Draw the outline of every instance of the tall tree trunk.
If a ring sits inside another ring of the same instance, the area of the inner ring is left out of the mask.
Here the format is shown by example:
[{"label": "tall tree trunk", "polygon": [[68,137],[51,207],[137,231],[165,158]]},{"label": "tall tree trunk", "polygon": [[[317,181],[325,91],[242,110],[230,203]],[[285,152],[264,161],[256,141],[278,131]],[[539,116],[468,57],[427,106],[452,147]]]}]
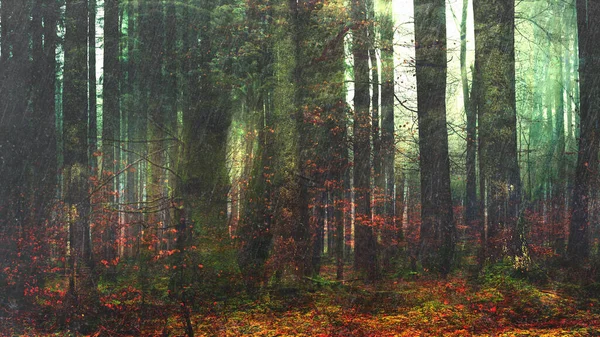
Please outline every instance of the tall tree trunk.
[{"label": "tall tree trunk", "polygon": [[503,249],[508,245],[508,236],[503,234],[504,229],[512,232],[512,241],[510,247],[511,255],[518,257],[526,256],[524,232],[518,232],[517,226],[520,209],[520,195],[521,188],[517,149],[515,86],[514,27],[514,0],[499,2],[487,0],[473,0],[474,11],[476,54],[475,73],[478,95],[478,106],[477,111],[479,124],[481,176],[481,181],[485,181],[487,194],[487,258],[494,260],[501,258]]},{"label": "tall tree trunk", "polygon": [[[8,136],[21,138],[21,147],[15,148],[23,152],[16,154],[21,166],[14,172],[0,172],[3,176],[18,175],[20,180],[11,194],[3,197],[0,192],[0,198],[14,203],[11,207],[0,201],[0,209],[8,206],[16,215],[4,218],[1,210],[0,217],[9,221],[1,226],[11,231],[11,235],[3,235],[17,243],[17,248],[10,252],[0,252],[6,258],[13,254],[17,254],[16,258],[18,274],[15,287],[17,299],[21,299],[27,287],[42,287],[45,279],[41,270],[42,254],[48,253],[50,245],[46,239],[47,232],[43,228],[45,221],[49,220],[55,194],[57,169],[56,160],[56,138],[54,93],[55,87],[55,59],[49,60],[47,56],[55,53],[56,41],[56,19],[52,20],[54,5],[48,1],[38,0],[31,3],[31,25],[29,29],[18,28],[21,40],[26,40],[31,36],[30,48],[23,48],[27,53],[13,54],[13,57],[26,57],[27,59],[10,59],[26,67],[22,78],[14,78],[9,86],[21,81],[25,82],[27,91],[22,94],[29,94],[30,107],[23,111],[11,111],[22,116],[19,120],[24,124],[16,124],[17,133]],[[10,18],[20,25],[26,25],[30,7],[25,4],[22,12]],[[4,153],[0,153],[3,160],[3,166],[13,160]],[[5,146],[0,138],[0,148]],[[11,226],[12,218],[17,226]],[[30,298],[24,297],[28,303]],[[0,185],[6,184],[0,180]],[[8,291],[9,296],[14,294]],[[30,55],[32,62],[28,61]]]},{"label": "tall tree trunk", "polygon": [[139,203],[141,199],[137,192],[136,183],[140,180],[135,178],[139,176],[140,168],[140,164],[136,162],[139,158],[140,153],[138,140],[137,125],[138,117],[137,106],[139,97],[139,86],[137,72],[137,68],[139,60],[136,56],[137,38],[137,30],[138,20],[136,20],[136,6],[133,0],[127,0],[126,15],[127,13],[127,50],[126,65],[122,68],[126,74],[126,80],[122,82],[123,106],[123,113],[126,124],[124,128],[127,136],[126,151],[126,155],[127,165],[131,165],[126,172],[125,192],[124,199],[127,204],[126,222],[128,225],[128,236],[131,240],[130,244],[129,255],[135,258],[138,252],[139,244],[140,225],[138,219],[139,215],[133,212],[139,208]]},{"label": "tall tree trunk", "polygon": [[352,4],[352,19],[355,24],[353,28],[352,52],[354,59],[354,84],[355,88],[354,101],[354,139],[353,143],[354,157],[354,174],[355,210],[354,218],[355,230],[355,253],[354,266],[357,271],[366,275],[367,281],[372,281],[378,278],[377,241],[372,225],[371,192],[371,144],[370,133],[371,135],[369,107],[370,100],[369,85],[369,67],[367,10],[366,0],[354,0]]},{"label": "tall tree trunk", "polygon": [[63,172],[64,176],[64,200],[69,209],[69,266],[71,270],[69,290],[73,307],[78,305],[78,297],[85,295],[88,286],[85,275],[79,275],[83,270],[92,266],[89,219],[90,208],[88,176],[88,100],[88,43],[88,4],[86,0],[67,0],[65,15],[64,66],[63,110],[64,162]]},{"label": "tall tree trunk", "polygon": [[[119,27],[119,0],[106,0],[104,6],[104,56],[103,89],[103,115],[102,146],[103,158],[101,178],[109,181],[106,185],[105,203],[109,206],[105,209],[107,224],[103,240],[104,248],[104,259],[112,262],[117,257],[116,237],[118,229],[118,213],[112,210],[119,203],[118,190],[118,178],[116,174],[119,169],[120,155],[120,93],[119,82],[121,70],[119,59],[120,32]],[[116,278],[116,265],[111,262],[108,272],[112,279]]]},{"label": "tall tree trunk", "polygon": [[[89,153],[94,154],[98,149],[98,136],[97,111],[96,58],[96,15],[97,11],[96,6],[96,0],[88,0],[88,76],[88,86],[89,90],[88,99],[89,114],[88,121]],[[91,155],[89,158],[90,171],[97,176],[97,156]]]},{"label": "tall tree trunk", "polygon": [[[31,34],[36,35],[36,27],[41,19],[39,13],[33,17],[33,22],[30,21],[31,6],[26,1],[2,1],[1,14],[2,20],[0,70],[0,96],[2,100],[0,107],[0,224],[1,248],[0,253],[3,257],[0,267],[16,271],[15,280],[7,289],[6,296],[21,301],[26,287],[26,279],[30,271],[29,261],[31,253],[27,248],[30,232],[33,228],[31,222],[32,208],[37,205],[31,203],[34,193],[32,189],[34,169],[29,155],[32,149],[29,137],[35,137],[32,126],[35,117],[28,108],[29,95],[31,86],[30,78],[39,74],[38,65],[32,65],[29,60],[30,54],[29,42]],[[33,52],[39,54],[41,46],[38,41],[33,41]],[[35,26],[30,30],[30,22]]]},{"label": "tall tree trunk", "polygon": [[147,124],[148,153],[146,162],[148,166],[147,183],[147,214],[148,228],[145,232],[146,245],[158,248],[164,232],[164,223],[169,205],[163,190],[166,173],[166,161],[165,148],[167,144],[165,140],[166,136],[165,127],[165,110],[163,102],[163,75],[162,70],[163,66],[164,26],[164,14],[162,2],[150,1],[143,4],[142,10],[144,17],[141,22],[140,29],[140,44],[143,66],[140,76],[143,76],[145,104],[147,104],[147,119],[141,122]]},{"label": "tall tree trunk", "polygon": [[[555,51],[554,59],[557,64],[555,68],[556,73],[554,79],[553,88],[555,112],[554,143],[554,152],[553,157],[556,164],[556,171],[552,193],[552,208],[553,240],[552,245],[556,254],[563,255],[565,246],[564,219],[564,201],[566,190],[566,145],[564,121],[565,114],[564,109],[563,87],[564,83],[563,68],[563,27],[564,19],[556,21],[558,40],[555,47]],[[559,15],[564,15],[564,9],[562,5],[559,5]]]},{"label": "tall tree trunk", "polygon": [[597,79],[600,74],[600,50],[594,45],[600,37],[600,32],[595,25],[600,19],[600,3],[581,0],[577,0],[577,23],[579,44],[580,114],[580,131],[578,157],[576,166],[572,206],[572,210],[567,251],[568,258],[573,261],[580,261],[588,258],[590,249],[589,236],[589,204],[592,196],[591,189],[597,187],[599,136],[599,114],[598,105],[600,101],[600,84]]},{"label": "tall tree trunk", "polygon": [[37,0],[33,3],[32,22],[32,60],[31,87],[32,115],[32,129],[30,133],[34,138],[29,141],[32,152],[27,154],[32,158],[30,174],[32,178],[29,182],[33,185],[27,186],[34,195],[30,223],[34,225],[43,219],[48,208],[48,204],[53,197],[56,180],[56,152],[54,96],[56,82],[55,77],[55,59],[49,59],[49,54],[55,56],[56,38],[56,32],[44,25],[52,25],[56,30],[56,21],[49,19],[53,14],[51,1]]},{"label": "tall tree trunk", "polygon": [[445,275],[449,273],[454,256],[455,227],[450,186],[450,173],[448,149],[448,135],[446,125],[446,108],[445,103],[447,58],[446,52],[445,5],[444,0],[415,0],[415,32],[417,95],[419,130],[419,150],[421,178],[421,225],[419,258],[424,268],[438,271]]},{"label": "tall tree trunk", "polygon": [[[173,141],[170,139],[176,139],[179,134],[178,111],[178,83],[177,78],[180,71],[178,67],[178,62],[179,54],[181,50],[178,46],[178,26],[177,8],[178,0],[169,0],[166,4],[165,27],[165,43],[164,47],[165,61],[165,76],[164,81],[165,101],[165,125],[168,141],[164,141],[167,147],[167,160],[166,164],[171,170],[167,173],[167,177],[164,189],[168,199],[172,201],[175,196],[172,192],[176,190],[177,177],[174,170],[180,147],[178,142]],[[179,219],[175,219],[172,206],[166,221],[167,228],[177,223]],[[167,238],[167,246],[170,242],[170,238]]]},{"label": "tall tree trunk", "polygon": [[392,1],[386,0],[384,6],[380,24],[381,40],[381,53],[382,73],[381,94],[381,116],[382,120],[381,131],[381,158],[383,169],[382,175],[383,181],[384,217],[382,238],[384,248],[382,264],[386,271],[392,271],[391,261],[397,257],[399,249],[398,234],[402,231],[401,222],[395,221],[396,214],[395,189],[400,188],[396,185],[395,158],[396,147],[394,136],[395,127],[394,104],[394,86],[395,82],[394,55],[394,35],[395,27],[393,15]]},{"label": "tall tree trunk", "polygon": [[[299,273],[305,275],[317,274],[320,268],[322,249],[322,222],[320,218],[318,222],[312,225],[308,208],[310,196],[309,186],[312,173],[309,162],[310,144],[306,136],[311,131],[304,114],[310,114],[309,107],[305,101],[308,97],[306,73],[307,60],[304,56],[303,44],[306,39],[304,35],[305,26],[310,18],[310,4],[300,3],[294,0],[288,0],[288,6],[291,15],[290,28],[291,42],[294,46],[287,47],[287,37],[279,36],[281,40],[279,47],[281,57],[277,60],[281,73],[275,76],[285,79],[289,66],[294,86],[281,86],[275,90],[281,89],[280,94],[275,93],[275,100],[282,102],[277,107],[285,109],[285,104],[292,104],[295,111],[295,130],[289,134],[294,140],[295,150],[294,163],[299,173],[293,178],[292,189],[296,189],[297,199],[290,202],[297,221],[293,225],[292,235],[296,247],[295,263]],[[284,99],[279,100],[278,96],[289,94],[293,94],[292,101],[288,102]],[[311,260],[311,248],[311,242],[313,246]],[[284,18],[288,13],[281,13]]]},{"label": "tall tree trunk", "polygon": [[372,146],[373,184],[372,195],[373,203],[372,207],[373,213],[373,229],[375,233],[380,233],[383,226],[381,220],[384,215],[384,210],[385,176],[383,171],[382,156],[382,140],[380,126],[380,109],[379,98],[380,94],[379,71],[379,63],[377,58],[376,31],[377,20],[374,0],[366,0],[367,10],[367,22],[368,28],[367,32],[370,64],[371,102],[371,126]]},{"label": "tall tree trunk", "polygon": [[[576,18],[575,4],[566,5],[567,17],[566,24],[567,28],[566,39],[573,48],[563,48],[563,56],[566,61],[564,64],[564,81],[566,96],[566,102],[565,107],[566,111],[567,131],[565,142],[566,156],[565,170],[567,173],[565,176],[565,191],[563,192],[565,196],[564,216],[565,222],[569,215],[572,196],[573,180],[573,174],[575,166],[574,156],[566,155],[573,153],[576,146],[574,135],[575,124],[574,117],[574,110],[577,108],[573,98],[575,90],[579,86],[574,85],[576,77],[573,71],[574,65],[573,59],[577,57]],[[568,224],[565,223],[565,230],[568,234]]]},{"label": "tall tree trunk", "polygon": [[40,111],[41,119],[37,124],[38,130],[33,133],[40,135],[38,143],[40,152],[38,158],[37,166],[44,173],[36,174],[38,181],[34,184],[39,187],[44,192],[40,192],[40,202],[35,207],[42,212],[39,219],[43,219],[49,210],[48,201],[54,199],[55,191],[57,182],[57,157],[56,116],[56,85],[57,81],[56,76],[57,71],[56,50],[58,42],[57,31],[57,26],[59,15],[59,5],[56,0],[41,0],[43,4],[43,33],[44,37],[43,52],[43,60],[39,60],[43,65],[40,81],[42,101],[39,107],[43,107],[43,112]]},{"label": "tall tree trunk", "polygon": [[[476,159],[477,144],[476,125],[476,115],[475,106],[472,102],[472,95],[469,90],[466,59],[467,55],[467,26],[468,0],[463,0],[460,30],[460,58],[461,76],[463,99],[463,104],[466,116],[467,127],[466,154],[466,198],[465,202],[466,206],[465,217],[465,221],[468,226],[473,226],[473,222],[477,219],[478,212],[477,208]],[[472,81],[471,92],[475,90],[475,81]]]},{"label": "tall tree trunk", "polygon": [[[349,170],[347,156],[348,149],[346,144],[347,132],[347,125],[345,103],[341,95],[332,113],[333,117],[331,120],[334,125],[330,130],[333,137],[334,155],[338,170],[334,171],[333,178],[337,183],[334,188],[333,193],[334,197],[333,201],[334,205],[334,230],[335,239],[334,241],[336,265],[336,279],[341,281],[344,277],[344,269],[346,249],[345,223],[347,210],[349,202],[346,198],[346,180]],[[343,43],[340,41],[336,47],[336,55],[339,74],[344,74],[343,54],[344,56]]]}]

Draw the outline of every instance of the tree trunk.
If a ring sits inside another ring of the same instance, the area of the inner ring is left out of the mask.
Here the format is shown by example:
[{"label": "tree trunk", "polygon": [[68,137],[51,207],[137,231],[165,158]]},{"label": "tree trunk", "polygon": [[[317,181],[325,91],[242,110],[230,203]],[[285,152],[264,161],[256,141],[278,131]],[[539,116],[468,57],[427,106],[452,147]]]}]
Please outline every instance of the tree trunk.
[{"label": "tree trunk", "polygon": [[[467,55],[467,24],[468,0],[463,0],[460,30],[461,37],[460,52],[460,58],[461,76],[463,99],[463,105],[465,110],[467,126],[466,153],[466,200],[465,221],[468,227],[473,227],[478,214],[477,204],[476,159],[477,144],[476,125],[477,127],[476,114],[474,100],[469,90],[466,59]],[[475,91],[475,81],[472,81],[471,92]]]},{"label": "tree trunk", "polygon": [[[164,87],[164,100],[165,126],[167,135],[165,143],[167,147],[166,151],[166,155],[168,159],[166,164],[172,169],[168,171],[166,181],[163,188],[170,203],[176,195],[172,192],[177,190],[177,175],[173,169],[176,165],[177,158],[180,153],[180,143],[171,139],[176,139],[180,133],[180,126],[178,120],[178,83],[177,79],[182,70],[178,67],[179,55],[181,49],[178,44],[178,24],[182,20],[178,20],[177,11],[177,5],[180,0],[170,0],[166,2],[165,25],[165,42],[164,46],[165,64]],[[166,220],[166,227],[171,227],[180,220],[175,216],[175,212],[172,202]],[[172,239],[168,235],[166,238],[168,250]]]},{"label": "tree trunk", "polygon": [[[65,203],[69,208],[69,265],[71,272],[69,285],[70,303],[74,308],[78,306],[79,297],[89,295],[86,291],[90,286],[82,270],[92,267],[92,261],[89,220],[90,207],[88,178],[89,174],[88,165],[88,83],[88,43],[88,5],[86,0],[67,0],[65,16],[64,65],[63,109],[64,163],[63,171],[64,179],[63,196]],[[75,309],[70,314],[75,315]]]},{"label": "tree trunk", "polygon": [[381,133],[381,151],[383,190],[383,222],[384,230],[382,234],[383,245],[382,264],[386,271],[393,271],[392,261],[397,257],[399,250],[398,234],[402,231],[401,222],[395,220],[397,210],[395,200],[395,190],[401,187],[396,185],[395,156],[396,148],[394,136],[395,127],[394,104],[394,86],[395,82],[394,55],[394,35],[395,27],[393,15],[392,0],[385,1],[380,27],[381,35],[381,61],[382,65],[381,102],[381,116],[382,120]]},{"label": "tree trunk", "polygon": [[446,72],[447,66],[445,16],[445,2],[441,0],[415,0],[415,32],[417,95],[419,130],[419,144],[421,179],[421,224],[419,258],[423,268],[438,271],[444,275],[449,273],[454,256],[455,226],[453,215],[450,185],[450,173],[448,149],[448,135],[446,125]]},{"label": "tree trunk", "polygon": [[487,237],[486,242],[487,250],[486,257],[493,261],[501,258],[503,248],[508,246],[509,235],[503,231],[512,231],[511,255],[518,257],[526,256],[523,232],[517,232],[517,221],[519,217],[521,188],[517,149],[515,86],[514,29],[514,0],[499,2],[487,0],[473,0],[474,11],[476,54],[475,73],[478,95],[478,106],[477,110],[479,125],[481,176],[481,181],[485,181],[487,196]]},{"label": "tree trunk", "polygon": [[[291,189],[295,189],[298,194],[297,200],[290,201],[296,220],[293,225],[292,234],[296,249],[294,261],[300,275],[312,275],[317,274],[320,268],[322,249],[322,223],[320,218],[316,223],[311,223],[308,206],[310,197],[309,184],[314,177],[309,163],[311,142],[305,136],[313,131],[305,117],[305,114],[310,114],[307,89],[308,81],[306,76],[308,61],[304,55],[303,44],[307,40],[304,35],[305,26],[310,18],[310,4],[300,3],[294,0],[288,0],[288,9],[291,16],[289,25],[292,45],[288,51],[287,38],[281,35],[276,36],[282,40],[275,43],[279,45],[281,56],[278,60],[280,67],[280,77],[288,76],[286,68],[290,67],[292,78],[294,85],[286,86],[281,86],[281,95],[275,94],[275,100],[279,102],[276,108],[285,108],[285,104],[292,104],[295,114],[295,130],[288,133],[295,141],[295,155],[293,160],[299,174],[294,177]],[[293,97],[291,102],[276,97],[293,91]],[[287,13],[281,12],[281,17],[286,17]],[[280,35],[288,32],[277,30]],[[312,259],[310,258],[312,245]]]},{"label": "tree trunk", "polygon": [[[35,123],[28,108],[28,96],[31,85],[30,81],[32,74],[35,78],[39,73],[38,64],[32,65],[29,60],[30,54],[29,42],[30,36],[39,35],[39,13],[30,21],[31,8],[26,1],[3,1],[1,9],[2,26],[0,68],[0,96],[2,100],[0,107],[0,217],[2,224],[0,231],[0,253],[3,257],[0,267],[16,271],[13,283],[7,287],[6,296],[19,302],[23,299],[28,277],[31,271],[30,264],[31,252],[27,246],[32,225],[32,211],[35,206],[35,195],[33,182],[35,171],[29,156],[33,148],[29,137],[37,137],[31,125]],[[40,42],[33,40],[33,53],[41,54]],[[34,26],[30,30],[30,22]]]},{"label": "tree trunk", "polygon": [[[104,247],[104,259],[111,262],[117,257],[116,236],[118,228],[118,213],[113,210],[119,202],[118,193],[118,179],[115,175],[119,169],[120,153],[120,98],[119,81],[120,77],[119,50],[120,39],[119,20],[119,0],[106,0],[104,6],[105,13],[104,18],[104,61],[103,84],[103,126],[102,135],[103,141],[102,145],[103,159],[101,180],[108,179],[104,201],[108,206],[104,212],[107,219],[107,225],[103,241]],[[108,271],[111,278],[116,280],[116,267],[112,262]]]},{"label": "tree trunk", "polygon": [[600,101],[600,84],[597,79],[600,74],[600,50],[594,45],[600,37],[600,32],[594,24],[600,20],[600,4],[596,2],[590,2],[583,0],[577,0],[577,22],[579,45],[580,112],[580,128],[579,147],[575,175],[571,218],[567,251],[567,255],[570,260],[579,262],[588,258],[590,249],[589,234],[589,204],[592,196],[591,191],[597,187],[599,136],[599,116],[598,105]]},{"label": "tree trunk", "polygon": [[[96,58],[96,0],[88,0],[88,83],[89,93],[88,97],[89,117],[88,129],[89,145],[89,153],[94,154],[98,149],[98,136],[97,111]],[[93,174],[97,175],[98,162],[96,156],[89,156],[89,163],[91,171]]]},{"label": "tree trunk", "polygon": [[[554,163],[556,163],[556,171],[552,193],[552,208],[553,240],[552,245],[556,254],[563,255],[565,246],[564,220],[564,199],[566,191],[566,145],[564,121],[565,114],[564,110],[563,83],[565,83],[563,73],[563,41],[562,34],[563,30],[562,26],[565,20],[557,20],[558,36],[559,37],[555,47],[555,62],[557,63],[555,67],[556,72],[553,83],[555,106],[554,149]],[[560,6],[559,15],[563,15],[564,9]]]},{"label": "tree trunk", "polygon": [[353,31],[352,51],[354,59],[354,83],[355,87],[354,104],[354,140],[353,144],[354,156],[354,174],[355,210],[354,218],[355,230],[355,256],[354,265],[356,270],[366,276],[367,281],[372,281],[378,278],[377,243],[372,224],[371,195],[370,190],[371,168],[370,119],[369,108],[370,98],[369,87],[368,42],[367,9],[365,0],[352,1],[352,18],[355,24]]},{"label": "tree trunk", "polygon": [[380,126],[380,110],[379,97],[380,93],[379,72],[379,66],[377,57],[376,34],[376,23],[377,25],[375,6],[374,0],[366,0],[368,27],[367,31],[371,76],[370,80],[371,86],[371,124],[372,146],[373,183],[372,194],[373,203],[372,207],[373,215],[373,231],[380,234],[383,227],[382,221],[384,210],[385,176],[383,171],[382,140]]},{"label": "tree trunk", "polygon": [[164,28],[163,6],[161,2],[155,1],[149,1],[142,5],[142,18],[140,28],[140,43],[142,66],[141,76],[143,77],[143,93],[147,110],[147,119],[141,122],[147,124],[147,137],[148,141],[146,162],[148,166],[147,185],[146,184],[147,197],[146,204],[148,225],[144,237],[147,246],[160,249],[159,243],[162,239],[167,212],[169,205],[163,189],[166,176],[166,147],[168,143],[164,141],[167,136],[165,109],[163,102],[163,88],[164,83],[162,70],[163,64]]},{"label": "tree trunk", "polygon": [[140,179],[136,179],[141,171],[141,165],[138,163],[141,144],[137,142],[139,135],[137,132],[138,120],[139,82],[138,84],[137,67],[140,59],[136,57],[137,37],[137,30],[138,20],[136,20],[136,6],[133,0],[127,0],[127,5],[126,9],[127,17],[127,52],[126,63],[123,68],[126,75],[126,80],[122,82],[123,105],[122,109],[125,121],[125,130],[127,139],[126,148],[126,155],[127,165],[131,165],[126,171],[125,193],[124,198],[127,204],[126,223],[128,224],[127,233],[131,241],[130,243],[129,256],[136,257],[139,250],[139,237],[140,235],[139,214],[134,213],[139,207],[140,198],[137,192],[136,185]]}]

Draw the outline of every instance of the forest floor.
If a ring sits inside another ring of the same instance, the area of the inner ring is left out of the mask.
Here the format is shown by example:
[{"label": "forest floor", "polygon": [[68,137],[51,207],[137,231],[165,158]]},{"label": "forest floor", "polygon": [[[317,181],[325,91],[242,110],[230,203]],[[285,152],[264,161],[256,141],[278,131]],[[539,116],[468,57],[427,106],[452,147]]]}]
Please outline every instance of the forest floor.
[{"label": "forest floor", "polygon": [[[416,275],[367,285],[354,280],[343,284],[334,281],[333,267],[325,267],[323,278],[307,280],[313,285],[308,291],[298,291],[294,288],[284,288],[264,293],[258,301],[242,303],[215,302],[210,314],[194,317],[196,335],[207,336],[600,336],[600,295],[596,284],[586,287],[555,283],[537,286],[526,280],[513,277],[501,269],[472,281],[461,275],[456,275],[445,280],[420,278]],[[183,334],[183,319],[174,319],[172,327],[174,333]]]},{"label": "forest floor", "polygon": [[[195,336],[600,336],[600,287],[596,284],[584,286],[547,282],[543,285],[535,285],[527,280],[513,277],[500,271],[473,280],[459,274],[443,280],[426,278],[415,275],[383,281],[373,285],[366,285],[356,280],[340,283],[333,280],[332,270],[326,271],[323,278],[307,279],[307,286],[302,288],[284,287],[262,292],[256,301],[238,296],[203,304],[202,313],[192,314],[191,321]],[[108,324],[101,325],[92,336],[185,336],[185,319],[173,309],[169,318],[144,318],[135,333],[119,332],[119,326]],[[49,336],[64,336],[61,333],[46,334],[33,330],[17,333],[0,335]]]},{"label": "forest floor", "polygon": [[197,334],[209,336],[215,335],[222,336],[600,336],[600,313],[598,299],[578,299],[554,289],[544,289],[522,284],[487,286],[476,289],[468,285],[464,278],[452,278],[445,281],[420,280],[389,282],[372,286],[351,286],[328,289],[302,295],[291,295],[278,298],[266,298],[248,307],[223,307],[212,315],[197,318]]}]

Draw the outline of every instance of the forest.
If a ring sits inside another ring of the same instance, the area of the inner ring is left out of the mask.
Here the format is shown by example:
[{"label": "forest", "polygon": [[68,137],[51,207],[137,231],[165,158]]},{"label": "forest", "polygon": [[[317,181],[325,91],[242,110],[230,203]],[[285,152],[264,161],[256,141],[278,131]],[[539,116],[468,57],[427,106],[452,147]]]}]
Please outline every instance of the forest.
[{"label": "forest", "polygon": [[600,44],[600,2],[591,0],[0,0],[0,336],[600,336]]}]

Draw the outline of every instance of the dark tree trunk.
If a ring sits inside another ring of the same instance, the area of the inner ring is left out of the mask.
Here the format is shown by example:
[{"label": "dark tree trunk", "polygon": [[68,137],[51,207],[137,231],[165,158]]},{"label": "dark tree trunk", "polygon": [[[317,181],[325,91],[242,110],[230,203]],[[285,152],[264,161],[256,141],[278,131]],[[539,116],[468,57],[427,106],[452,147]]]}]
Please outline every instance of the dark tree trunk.
[{"label": "dark tree trunk", "polygon": [[[89,154],[95,153],[98,149],[98,137],[97,112],[97,108],[96,61],[96,0],[88,0],[88,76],[88,89],[89,87],[88,102],[89,114],[88,121],[88,140]],[[90,154],[89,159],[90,170],[93,174],[97,174],[97,157]]]},{"label": "dark tree trunk", "polygon": [[316,192],[314,198],[314,204],[315,218],[314,241],[312,247],[312,260],[310,273],[306,273],[313,276],[319,275],[322,263],[322,258],[325,241],[325,216],[326,192]]},{"label": "dark tree trunk", "polygon": [[327,254],[331,257],[335,250],[335,243],[334,212],[333,189],[329,188],[326,191],[326,202],[325,215],[327,226]]},{"label": "dark tree trunk", "polygon": [[65,185],[63,189],[65,202],[70,208],[69,248],[71,276],[69,290],[74,300],[71,304],[76,306],[77,296],[81,295],[88,286],[84,275],[80,275],[85,268],[92,266],[89,219],[90,208],[88,176],[88,111],[88,43],[88,4],[86,0],[67,0],[65,18],[64,63],[63,111],[64,163],[63,172]]},{"label": "dark tree trunk", "polygon": [[34,67],[32,91],[33,121],[31,135],[35,138],[30,141],[32,163],[32,180],[31,191],[36,201],[33,207],[33,225],[47,218],[50,200],[54,199],[56,183],[57,165],[55,102],[56,78],[56,47],[57,41],[56,30],[58,11],[56,2],[52,0],[37,0],[35,4],[34,17],[39,9],[39,20],[35,20],[34,29],[32,57]]},{"label": "dark tree trunk", "polygon": [[364,274],[369,282],[378,278],[377,247],[377,241],[372,224],[371,193],[371,141],[370,137],[371,133],[369,107],[370,102],[369,83],[369,66],[368,39],[367,10],[366,1],[362,0],[352,1],[352,19],[355,23],[353,30],[352,52],[354,59],[354,83],[355,87],[354,104],[354,140],[353,144],[354,154],[355,225],[355,255],[354,266],[357,271]]},{"label": "dark tree trunk", "polygon": [[[340,98],[332,112],[333,116],[332,120],[335,126],[330,129],[334,138],[333,142],[335,150],[335,162],[338,168],[334,173],[333,179],[338,181],[333,191],[334,215],[334,222],[335,240],[334,245],[335,249],[336,269],[336,279],[341,281],[344,277],[344,269],[346,249],[345,223],[348,200],[345,193],[347,173],[349,171],[347,157],[346,132],[347,128],[345,115],[346,111],[343,98]],[[343,75],[343,45],[340,43],[336,49],[338,52],[338,69]]]},{"label": "dark tree trunk", "polygon": [[455,228],[450,187],[450,173],[448,149],[448,135],[446,125],[446,110],[445,103],[447,58],[446,52],[445,5],[444,0],[415,0],[415,29],[417,96],[419,129],[419,144],[421,179],[421,224],[419,258],[424,268],[438,271],[445,275],[450,271],[454,253]]},{"label": "dark tree trunk", "polygon": [[[29,236],[32,229],[32,210],[35,206],[33,178],[36,173],[30,155],[33,148],[29,137],[35,137],[32,126],[35,122],[36,115],[32,115],[28,108],[30,89],[35,93],[35,87],[31,88],[30,78],[39,76],[39,64],[32,65],[29,59],[30,54],[29,41],[31,35],[39,35],[40,13],[34,13],[33,22],[34,29],[30,29],[30,20],[31,8],[27,1],[2,1],[1,13],[2,25],[1,40],[2,54],[0,58],[0,116],[0,253],[3,257],[0,266],[13,268],[16,272],[14,283],[7,287],[5,296],[22,301],[28,276],[31,271],[29,263],[31,252],[28,248]],[[33,40],[33,53],[41,54],[40,41]]]},{"label": "dark tree trunk", "polygon": [[[293,41],[293,78],[295,86],[293,96],[293,108],[296,112],[295,117],[296,134],[291,137],[296,137],[295,143],[296,163],[299,172],[294,179],[294,184],[298,194],[298,198],[292,201],[295,215],[297,220],[292,231],[292,235],[296,246],[295,263],[300,274],[309,275],[318,273],[320,268],[322,247],[322,236],[321,219],[315,224],[311,226],[310,215],[308,207],[310,198],[309,184],[312,177],[311,167],[307,163],[310,157],[310,143],[307,134],[312,131],[305,118],[305,110],[304,105],[308,97],[307,87],[308,81],[305,74],[308,60],[304,57],[305,52],[302,45],[305,41],[304,31],[306,23],[310,20],[310,5],[292,0],[288,0],[291,17],[290,33]],[[311,243],[313,247],[311,253]]]},{"label": "dark tree trunk", "polygon": [[600,30],[595,26],[600,19],[600,3],[578,0],[576,4],[579,47],[580,110],[579,147],[575,175],[572,205],[572,210],[567,251],[567,255],[571,261],[581,261],[588,258],[590,249],[589,234],[589,205],[592,195],[591,191],[597,187],[599,136],[599,113],[598,106],[600,98],[600,83],[598,79],[600,74],[600,49],[595,45],[600,38]]},{"label": "dark tree trunk", "polygon": [[516,122],[514,34],[514,0],[500,2],[485,0],[474,0],[474,10],[476,53],[475,73],[478,96],[478,104],[477,111],[479,124],[481,175],[481,180],[486,184],[487,200],[487,258],[494,260],[501,258],[503,247],[509,246],[509,236],[503,234],[504,231],[511,232],[510,255],[521,257],[525,255],[524,233],[517,228],[520,209],[521,186],[518,162]]}]

